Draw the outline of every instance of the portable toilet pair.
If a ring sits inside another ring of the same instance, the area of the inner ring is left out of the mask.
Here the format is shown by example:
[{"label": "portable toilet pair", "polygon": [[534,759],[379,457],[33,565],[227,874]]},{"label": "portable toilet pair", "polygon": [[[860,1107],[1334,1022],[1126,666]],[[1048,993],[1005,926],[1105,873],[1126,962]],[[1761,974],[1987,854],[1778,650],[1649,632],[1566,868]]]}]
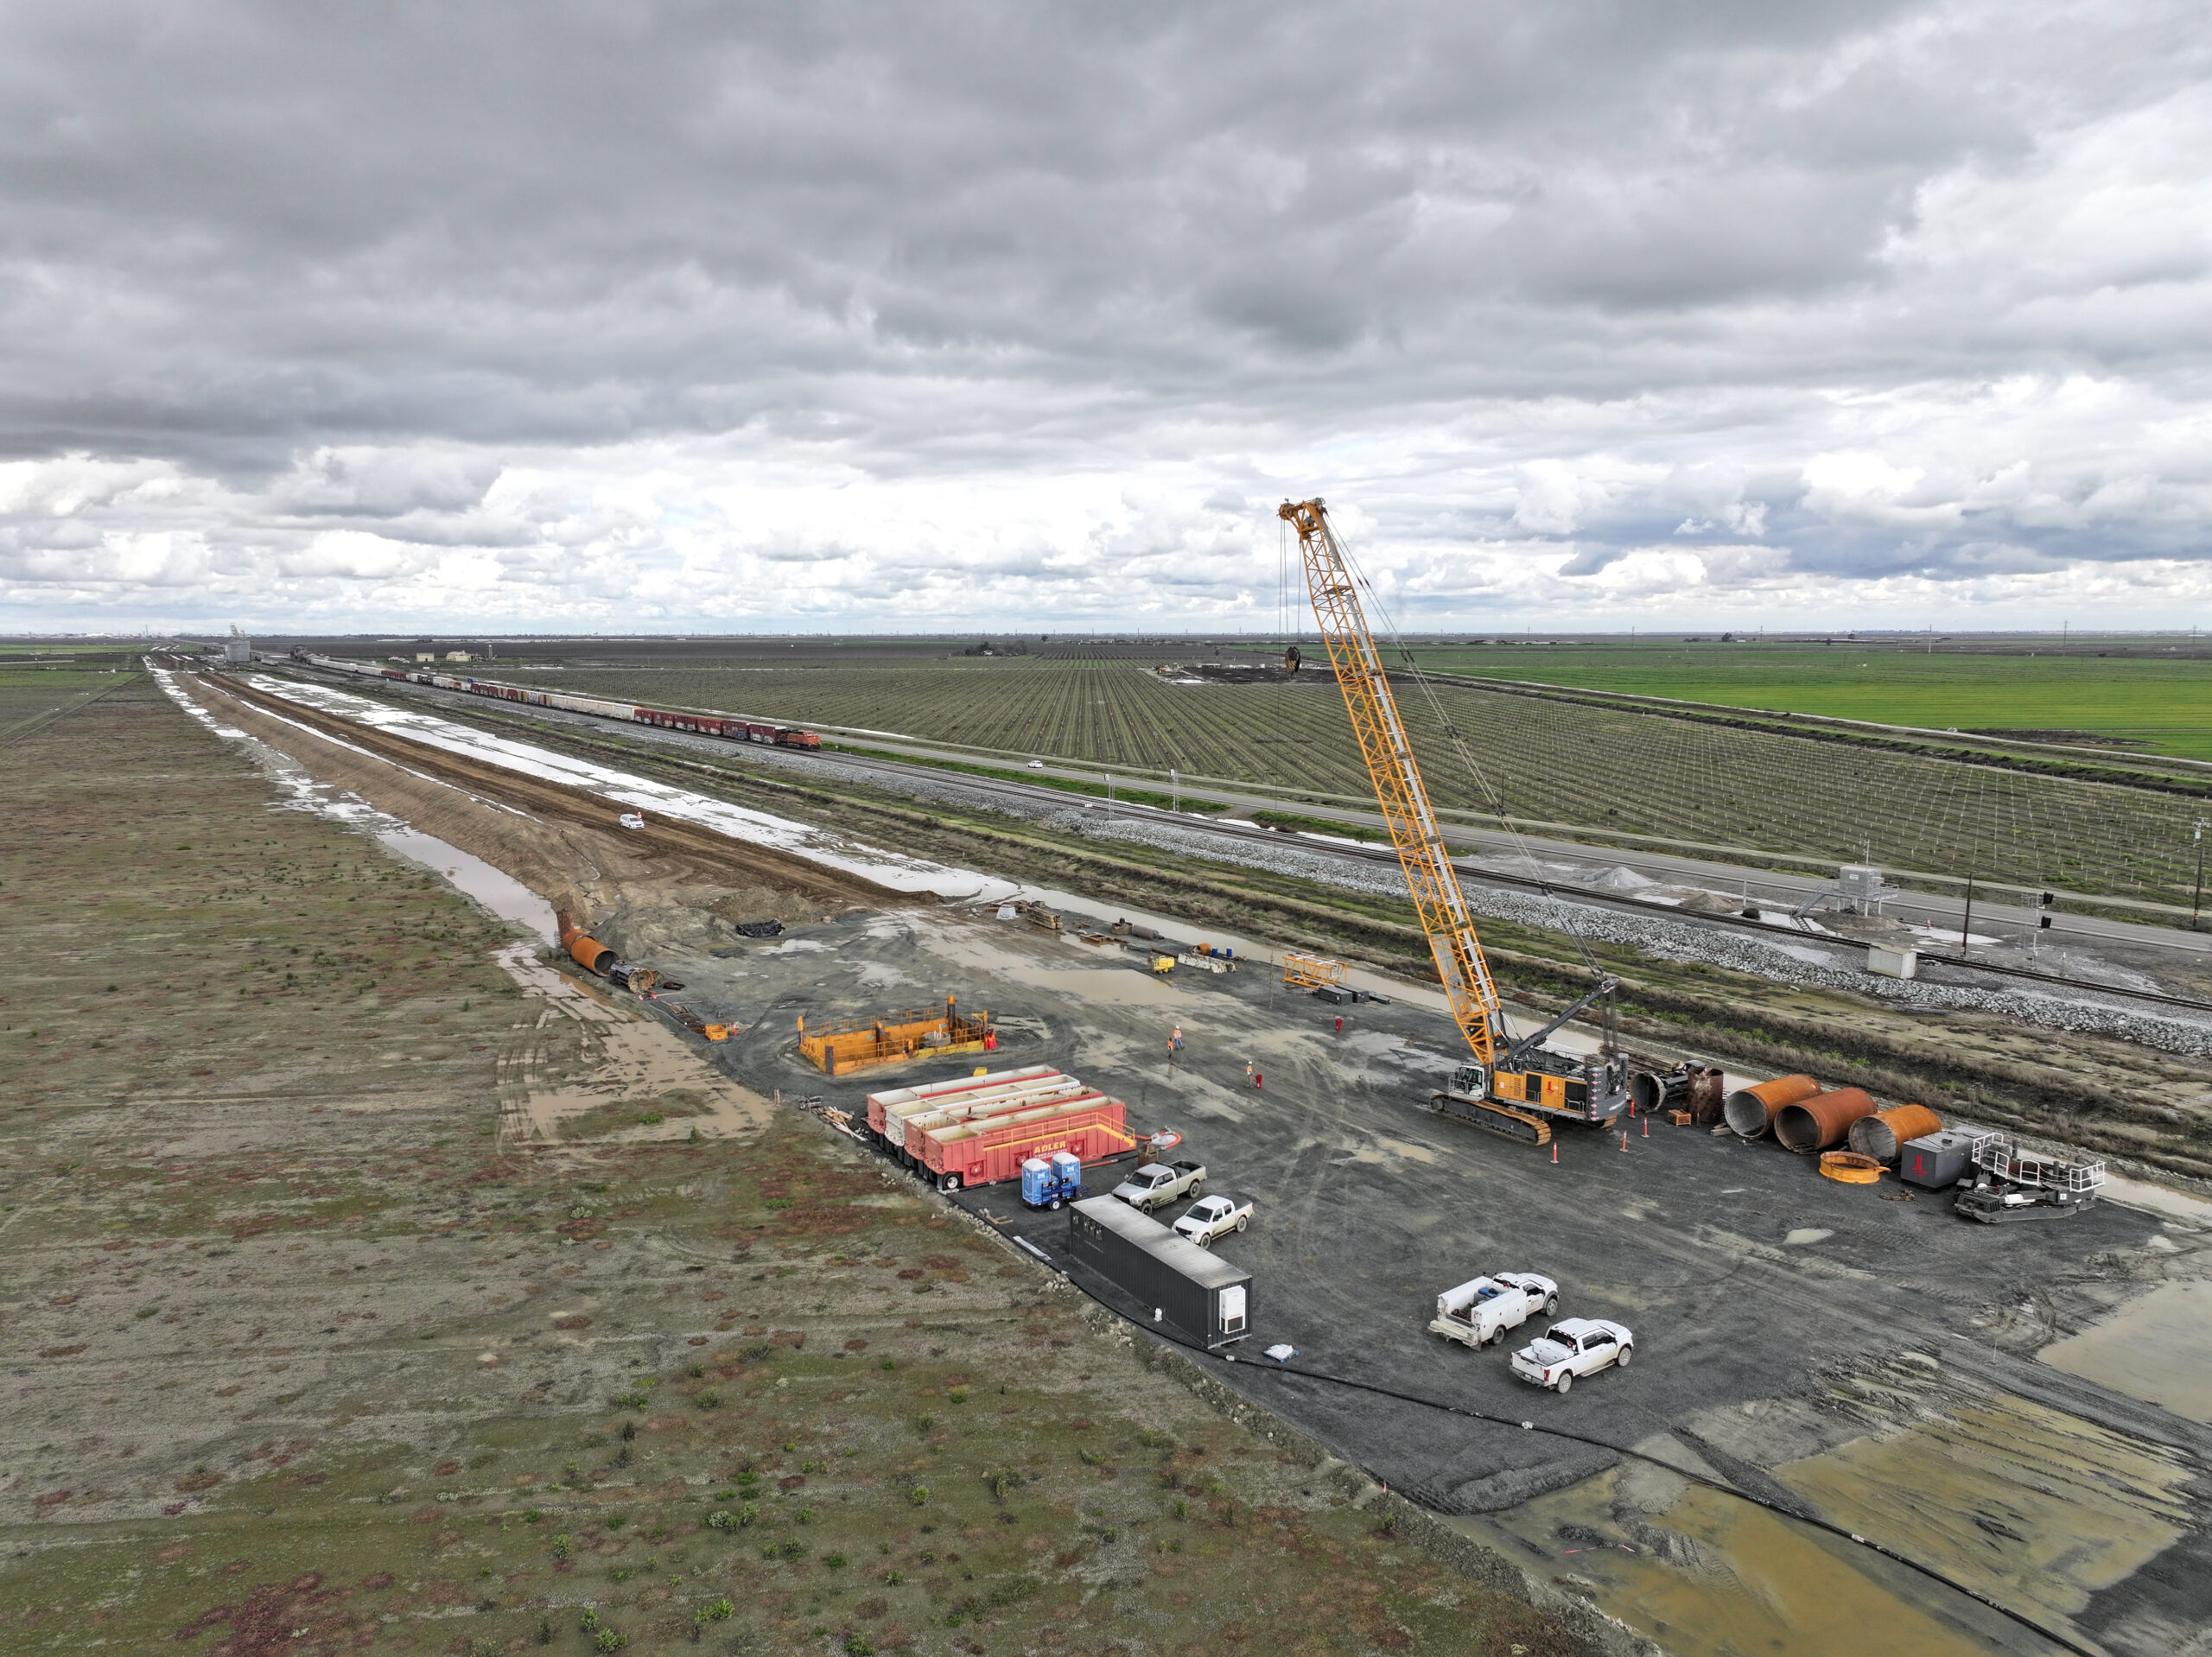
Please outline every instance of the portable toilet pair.
[{"label": "portable toilet pair", "polygon": [[1078,1158],[1066,1151],[1055,1152],[1050,1159],[1030,1158],[1021,1165],[1021,1193],[1024,1203],[1032,1207],[1057,1209],[1080,1197],[1082,1165]]}]

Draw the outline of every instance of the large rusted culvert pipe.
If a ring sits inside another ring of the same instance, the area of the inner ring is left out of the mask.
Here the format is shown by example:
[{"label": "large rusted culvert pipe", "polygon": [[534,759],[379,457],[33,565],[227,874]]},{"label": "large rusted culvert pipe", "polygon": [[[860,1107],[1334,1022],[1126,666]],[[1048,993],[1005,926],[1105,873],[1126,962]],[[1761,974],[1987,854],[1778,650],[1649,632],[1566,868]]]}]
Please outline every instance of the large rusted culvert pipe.
[{"label": "large rusted culvert pipe", "polygon": [[1818,1095],[1822,1089],[1810,1076],[1796,1075],[1778,1078],[1729,1094],[1724,1102],[1723,1117],[1727,1126],[1740,1137],[1751,1140],[1765,1135],[1772,1125],[1774,1114],[1787,1106]]},{"label": "large rusted culvert pipe", "polygon": [[1847,1088],[1817,1095],[1777,1109],[1772,1119],[1775,1136],[1785,1149],[1802,1155],[1825,1151],[1842,1144],[1854,1124],[1877,1113],[1875,1101],[1861,1089]]},{"label": "large rusted culvert pipe", "polygon": [[588,936],[566,911],[557,911],[556,918],[560,943],[572,959],[589,971],[603,975],[607,968],[619,959],[617,952]]},{"label": "large rusted culvert pipe", "polygon": [[1865,1117],[1851,1124],[1847,1139],[1852,1150],[1885,1164],[1895,1164],[1900,1159],[1903,1146],[1910,1140],[1938,1133],[1943,1126],[1936,1113],[1921,1104],[1907,1104]]}]

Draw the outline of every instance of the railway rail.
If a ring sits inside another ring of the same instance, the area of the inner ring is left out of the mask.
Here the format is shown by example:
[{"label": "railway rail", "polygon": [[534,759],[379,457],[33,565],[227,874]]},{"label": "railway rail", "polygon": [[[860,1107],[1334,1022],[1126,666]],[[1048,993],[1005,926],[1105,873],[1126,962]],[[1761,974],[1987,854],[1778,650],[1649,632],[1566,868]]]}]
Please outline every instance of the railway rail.
[{"label": "railway rail", "polygon": [[[1799,941],[1853,942],[1789,925],[1724,913],[1687,910],[1635,896],[1507,873],[1454,858],[1460,877],[1484,885],[1582,903],[1648,917]],[[1303,852],[1338,860],[1396,868],[1396,854],[1389,848],[1364,846],[1331,837],[1198,817],[1128,802],[1096,802],[1092,808],[1166,823],[1191,834],[1277,846],[1292,843]],[[838,752],[836,764],[895,778],[922,778],[979,797],[1068,807],[1071,797],[1055,789],[847,752]],[[2212,1013],[2212,1002],[2103,983],[2096,981],[1955,956],[1923,954],[1921,963],[2044,984],[2069,991],[2198,1013]],[[647,723],[655,740],[672,746],[704,747],[691,731]],[[394,689],[412,690],[429,681],[401,676],[401,683],[385,681]],[[455,694],[466,689],[457,682],[429,688]],[[585,712],[601,718],[618,716],[544,704],[555,711]],[[486,707],[480,712],[496,720],[499,715]]]}]

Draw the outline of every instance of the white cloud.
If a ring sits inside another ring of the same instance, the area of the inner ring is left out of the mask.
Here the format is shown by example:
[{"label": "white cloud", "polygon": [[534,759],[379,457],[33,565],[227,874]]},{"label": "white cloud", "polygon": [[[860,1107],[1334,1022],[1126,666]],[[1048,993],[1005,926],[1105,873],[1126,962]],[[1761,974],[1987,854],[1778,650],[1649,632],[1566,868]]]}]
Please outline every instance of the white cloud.
[{"label": "white cloud", "polygon": [[216,0],[156,56],[114,48],[144,22],[126,0],[48,0],[0,13],[0,625],[245,619],[262,625],[964,627],[982,592],[1009,622],[1264,626],[1274,614],[1278,498],[1322,493],[1408,625],[1719,615],[1921,620],[1925,612],[2156,625],[2199,600],[2212,531],[2212,45],[2186,0],[1841,0],[1786,8],[1657,11],[1626,29],[1611,9],[1301,3],[1102,13],[996,5],[947,15],[857,0],[798,11],[478,9],[316,15]]}]

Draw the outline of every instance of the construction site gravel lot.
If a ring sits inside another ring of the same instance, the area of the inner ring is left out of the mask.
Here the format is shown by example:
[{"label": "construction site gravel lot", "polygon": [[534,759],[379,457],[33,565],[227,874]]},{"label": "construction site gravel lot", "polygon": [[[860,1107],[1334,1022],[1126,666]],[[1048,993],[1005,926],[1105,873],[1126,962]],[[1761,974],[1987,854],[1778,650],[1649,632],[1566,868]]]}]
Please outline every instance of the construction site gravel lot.
[{"label": "construction site gravel lot", "polygon": [[[1777,1074],[1810,1067],[1891,1096],[1979,1116],[1992,1125],[2084,1145],[2164,1177],[2212,1181],[2212,1063],[2200,1054],[2200,1015],[2125,1001],[2086,985],[2047,996],[2001,976],[1944,967],[1947,981],[1906,986],[1836,968],[1840,943],[1751,936],[1662,916],[1631,916],[1468,883],[1501,984],[1531,998],[1580,994],[1589,968],[1560,923],[1573,919],[1599,964],[1622,979],[1624,1026],[1646,1044],[1692,1041],[1708,1056]],[[1240,929],[1295,947],[1344,955],[1395,974],[1424,972],[1427,951],[1388,864],[1338,856],[1302,835],[1230,841],[1154,814],[1069,807],[1063,798],[935,770],[731,747],[726,743],[533,709],[527,720],[488,712],[475,700],[410,687],[397,700],[563,751],[587,752],[713,794],[767,801],[775,811],[1046,886],[1077,879],[1096,902],[1161,905],[1187,925]],[[2195,955],[2102,943],[2042,953],[2093,981],[2207,1000],[2212,982]],[[1991,960],[2031,965],[2027,951],[2009,944],[1980,952]]]},{"label": "construction site gravel lot", "polygon": [[[1255,1224],[1220,1252],[1255,1273],[1255,1329],[1235,1362],[1168,1353],[1287,1425],[1417,1501],[1396,1529],[1412,1536],[1432,1514],[1476,1545],[1474,1568],[1531,1597],[1586,1598],[1678,1653],[1839,1648],[1871,1651],[2037,1650],[2046,1642],[1971,1596],[1978,1593],[2082,1649],[2130,1653],[2207,1650],[2203,1545],[2212,1396],[2190,1363],[2189,1300],[2209,1276],[2202,1206],[2175,1196],[2158,1212],[2108,1203],[2065,1223],[1980,1228],[1953,1217],[1942,1194],[1840,1186],[1779,1150],[1664,1124],[1633,1124],[1626,1140],[1562,1135],[1558,1161],[1424,1116],[1413,1104],[1452,1063],[1452,1032],[1430,991],[1407,985],[1392,1004],[1338,1011],[1283,992],[1240,939],[1244,971],[1159,980],[1138,956],[1074,936],[1120,913],[1063,893],[1070,930],[1055,936],[982,911],[862,905],[811,916],[793,905],[784,937],[747,941],[712,907],[644,884],[600,887],[594,932],[685,981],[687,1002],[738,1033],[700,1052],[728,1083],[770,1103],[767,1134],[884,1188],[919,1223],[982,1248],[1037,1306],[1077,1304],[1035,1260],[985,1239],[1020,1235],[1065,1270],[1066,1216],[1026,1212],[1000,1187],[947,1200],[776,1101],[807,1095],[849,1110],[867,1090],[965,1070],[924,1064],[833,1082],[796,1058],[795,1019],[874,1014],[954,994],[998,1015],[1001,1066],[1050,1062],[1126,1098],[1137,1125],[1176,1127],[1216,1179],[1258,1200]],[[1472,1354],[1424,1332],[1436,1292],[1480,1271],[1521,1268],[1557,1278],[1567,1313],[1612,1317],[1636,1330],[1638,1362],[1554,1398],[1513,1382],[1498,1352]],[[1836,1537],[1713,1489],[1725,1485],[1878,1540],[1958,1584],[1948,1588]],[[1040,1355],[1025,1347],[996,1374],[959,1352],[971,1401]],[[1105,1321],[1143,1311],[1078,1272],[1070,1280]],[[512,816],[488,804],[463,828],[492,857]],[[1121,1320],[1125,1356],[1163,1359],[1154,1338]],[[619,1147],[622,1156],[698,1156],[688,1136],[672,1144]],[[1165,1038],[1179,1025],[1186,1044],[1171,1070]]]},{"label": "construction site gravel lot", "polygon": [[[208,729],[142,675],[15,732],[0,886],[12,947],[2,993],[11,1082],[0,1139],[8,1405],[0,1413],[0,1643],[10,1651],[282,1652],[583,1650],[921,1652],[1470,1649],[1503,1656],[1629,1648],[1600,1617],[1554,1590],[1566,1622],[1531,1608],[1518,1577],[1471,1575],[1474,1550],[1414,1536],[1419,1516],[1279,1425],[1227,1413],[1142,1349],[1091,1322],[1060,1281],[729,1070],[646,1009],[557,968],[533,941],[257,768],[242,709],[213,706]],[[826,933],[884,924],[877,892],[729,848],[715,856],[547,818],[286,727],[266,732],[319,775],[353,765],[364,807],[475,841],[546,898],[596,905],[639,933],[727,940],[731,912],[837,913]],[[666,1062],[659,1093],[602,1081],[628,1030]],[[600,1115],[588,1138],[548,1134],[531,1102],[550,1094]]]}]

